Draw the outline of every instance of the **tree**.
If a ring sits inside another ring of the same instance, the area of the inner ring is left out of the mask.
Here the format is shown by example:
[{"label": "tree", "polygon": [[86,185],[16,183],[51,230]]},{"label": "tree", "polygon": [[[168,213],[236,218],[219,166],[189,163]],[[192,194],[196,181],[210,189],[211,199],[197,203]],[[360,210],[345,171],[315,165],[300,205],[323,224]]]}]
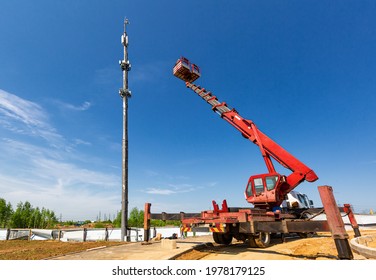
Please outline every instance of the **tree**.
[{"label": "tree", "polygon": [[130,215],[128,221],[129,228],[130,227],[143,227],[144,221],[144,212],[143,210],[139,210],[137,209],[139,208],[135,207],[131,210]]},{"label": "tree", "polygon": [[2,198],[0,198],[0,228],[5,228],[10,226],[10,224],[11,218],[13,214],[13,210],[11,204],[8,202],[7,204],[6,201]]},{"label": "tree", "polygon": [[[138,210],[138,208],[137,207],[133,207],[129,215],[128,222],[128,227],[143,227],[144,221],[144,211],[142,210]],[[116,227],[121,227],[121,212],[118,212],[117,216],[116,217],[113,222],[113,225]]]},{"label": "tree", "polygon": [[114,227],[119,228],[121,227],[121,212],[118,212],[115,219],[114,219],[113,223]]},{"label": "tree", "polygon": [[29,227],[36,228],[40,228],[41,226],[42,216],[40,211],[38,207],[34,209],[33,208],[31,215],[29,223]]},{"label": "tree", "polygon": [[43,228],[49,228],[54,227],[52,226],[58,222],[58,221],[54,212],[55,211],[48,210],[50,209],[45,209],[43,207],[42,211],[42,213],[44,209],[44,214],[45,220],[44,219],[45,227]]},{"label": "tree", "polygon": [[24,203],[20,202],[17,206],[16,210],[13,214],[11,220],[12,227],[19,228],[50,228],[54,226],[58,222],[56,216],[54,212],[48,209],[42,208],[42,211],[38,208],[33,208],[31,204],[27,201]]},{"label": "tree", "polygon": [[19,228],[28,228],[29,226],[30,219],[32,210],[31,204],[27,201],[24,203],[20,202],[17,204],[17,208],[14,213],[12,217],[12,227]]}]

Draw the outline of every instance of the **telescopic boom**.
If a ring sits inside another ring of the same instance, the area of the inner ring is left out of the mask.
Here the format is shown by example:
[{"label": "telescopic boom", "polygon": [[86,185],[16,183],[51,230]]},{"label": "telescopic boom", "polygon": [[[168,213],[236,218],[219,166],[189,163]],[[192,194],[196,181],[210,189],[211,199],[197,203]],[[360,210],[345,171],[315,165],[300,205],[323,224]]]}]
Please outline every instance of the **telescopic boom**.
[{"label": "telescopic boom", "polygon": [[[217,113],[225,120],[237,129],[241,134],[259,147],[269,173],[256,175],[250,177],[245,191],[246,200],[258,207],[263,208],[272,209],[279,206],[285,198],[286,195],[304,181],[315,182],[318,178],[314,171],[303,163],[258,129],[254,122],[243,118],[239,114],[236,110],[229,107],[225,102],[220,102],[210,91],[191,83],[200,77],[201,73],[197,65],[192,64],[185,58],[181,58],[176,63],[173,72],[175,76],[185,81],[187,87],[193,91],[212,106],[212,110]],[[284,167],[292,171],[287,177],[276,172],[271,157]]]}]

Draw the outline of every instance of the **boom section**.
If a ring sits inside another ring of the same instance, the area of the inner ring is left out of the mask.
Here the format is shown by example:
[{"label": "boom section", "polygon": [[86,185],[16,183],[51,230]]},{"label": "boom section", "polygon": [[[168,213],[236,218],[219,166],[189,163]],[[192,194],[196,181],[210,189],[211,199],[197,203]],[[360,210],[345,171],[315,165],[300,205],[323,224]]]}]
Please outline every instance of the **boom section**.
[{"label": "boom section", "polygon": [[284,167],[292,171],[292,174],[286,177],[285,181],[281,186],[277,200],[283,200],[285,195],[295,188],[300,183],[305,180],[309,182],[315,182],[318,178],[314,171],[307,166],[271,139],[257,128],[253,121],[245,119],[234,109],[229,108],[225,102],[221,102],[209,91],[188,81],[185,85],[197,94],[208,103],[212,106],[212,110],[220,115],[225,120],[237,129],[246,138],[255,144],[259,146],[269,172],[270,173],[276,173],[272,162],[270,158],[271,157]]}]

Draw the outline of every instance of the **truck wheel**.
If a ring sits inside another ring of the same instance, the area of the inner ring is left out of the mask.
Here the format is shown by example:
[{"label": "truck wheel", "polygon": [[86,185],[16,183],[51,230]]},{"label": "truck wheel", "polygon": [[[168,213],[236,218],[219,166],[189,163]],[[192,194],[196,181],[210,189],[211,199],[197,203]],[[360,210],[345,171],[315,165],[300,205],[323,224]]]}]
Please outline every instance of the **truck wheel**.
[{"label": "truck wheel", "polygon": [[231,234],[225,233],[227,234],[221,234],[219,235],[221,243],[222,244],[227,245],[231,244],[233,238]]},{"label": "truck wheel", "polygon": [[270,233],[268,232],[259,232],[255,237],[255,242],[259,248],[265,248],[269,246],[270,242]]},{"label": "truck wheel", "polygon": [[220,241],[219,237],[219,233],[215,232],[213,232],[213,240],[216,242],[214,243],[221,244]]},{"label": "truck wheel", "polygon": [[218,244],[228,245],[231,244],[233,236],[231,234],[227,233],[221,233],[213,232],[213,237],[214,241]]}]

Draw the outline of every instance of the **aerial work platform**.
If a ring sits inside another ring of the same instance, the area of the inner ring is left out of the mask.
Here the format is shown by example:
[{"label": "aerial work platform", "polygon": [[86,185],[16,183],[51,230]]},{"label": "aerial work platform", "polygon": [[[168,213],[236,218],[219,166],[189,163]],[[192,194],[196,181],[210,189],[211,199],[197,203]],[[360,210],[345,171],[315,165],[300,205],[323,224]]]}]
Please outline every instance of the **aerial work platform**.
[{"label": "aerial work platform", "polygon": [[187,58],[181,57],[182,58],[178,59],[173,68],[173,75],[185,81],[192,82],[196,80],[201,76],[199,67],[195,64],[191,64]]}]

